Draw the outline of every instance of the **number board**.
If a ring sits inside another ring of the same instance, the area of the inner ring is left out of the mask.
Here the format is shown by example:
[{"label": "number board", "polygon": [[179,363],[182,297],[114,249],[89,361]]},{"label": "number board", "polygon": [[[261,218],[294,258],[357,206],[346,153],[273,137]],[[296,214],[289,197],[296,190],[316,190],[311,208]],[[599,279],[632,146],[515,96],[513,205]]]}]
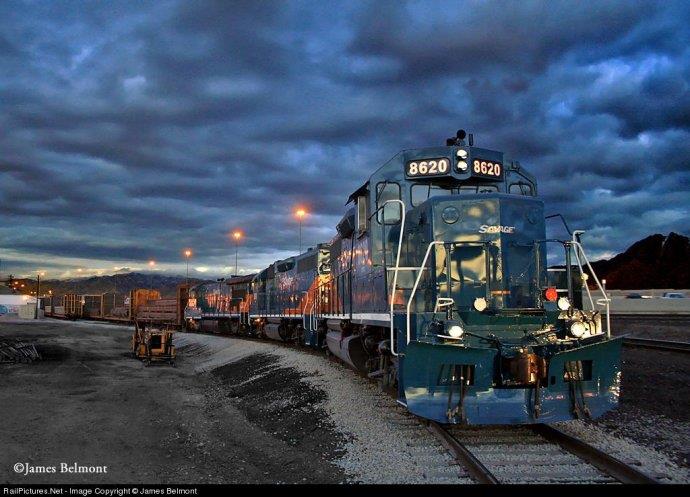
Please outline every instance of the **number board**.
[{"label": "number board", "polygon": [[499,162],[475,158],[472,162],[472,172],[473,176],[476,176],[488,178],[502,178],[503,170],[503,165]]},{"label": "number board", "polygon": [[425,177],[445,175],[450,174],[450,160],[446,158],[433,158],[429,159],[421,159],[407,162],[405,172],[408,177]]}]

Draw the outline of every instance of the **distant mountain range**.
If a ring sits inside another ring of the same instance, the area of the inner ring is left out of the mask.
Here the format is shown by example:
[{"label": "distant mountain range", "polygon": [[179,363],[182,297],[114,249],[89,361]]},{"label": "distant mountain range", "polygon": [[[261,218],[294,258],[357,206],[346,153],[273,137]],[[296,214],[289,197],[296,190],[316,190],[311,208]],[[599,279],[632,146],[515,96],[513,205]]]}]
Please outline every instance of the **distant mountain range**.
[{"label": "distant mountain range", "polygon": [[[667,236],[655,234],[635,243],[622,253],[610,259],[591,262],[598,277],[607,280],[606,287],[610,289],[652,289],[657,288],[690,289],[690,238],[672,232]],[[66,293],[97,294],[109,292],[124,293],[137,288],[149,288],[159,290],[164,297],[175,297],[177,285],[185,282],[185,276],[170,276],[132,272],[113,275],[64,280],[46,280],[41,282],[41,293],[45,293],[49,289],[53,291],[53,295],[62,295]],[[18,279],[26,286],[18,288],[20,294],[35,291],[36,280]],[[195,284],[209,281],[190,277],[190,283]]]},{"label": "distant mountain range", "polygon": [[[108,292],[125,293],[137,288],[147,288],[159,290],[162,297],[175,297],[178,284],[186,283],[186,276],[168,276],[156,274],[149,274],[133,272],[104,276],[98,276],[83,278],[60,280],[41,280],[41,295],[52,289],[53,295],[62,295],[66,293],[91,294],[99,294]],[[36,289],[36,279],[16,279],[21,284],[25,284],[21,293],[27,293]],[[191,285],[208,281],[195,278],[188,278]]]},{"label": "distant mountain range", "polygon": [[680,289],[690,289],[690,238],[672,232],[667,236],[655,234],[635,243],[626,250],[610,259],[593,262],[592,266],[598,277],[607,280],[606,287],[610,289],[653,289],[657,288]]}]

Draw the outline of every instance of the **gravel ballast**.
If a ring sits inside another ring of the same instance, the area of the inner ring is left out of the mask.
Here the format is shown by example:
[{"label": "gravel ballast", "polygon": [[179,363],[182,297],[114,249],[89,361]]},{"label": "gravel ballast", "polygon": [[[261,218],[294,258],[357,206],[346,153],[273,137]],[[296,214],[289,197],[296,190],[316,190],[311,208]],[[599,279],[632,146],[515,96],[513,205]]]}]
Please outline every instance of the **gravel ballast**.
[{"label": "gravel ballast", "polygon": [[[211,372],[216,369],[257,355],[275,357],[275,363],[268,368],[299,371],[301,382],[324,393],[317,401],[318,407],[329,419],[329,426],[339,434],[340,453],[334,463],[348,475],[347,481],[369,483],[471,483],[472,481],[438,442],[417,419],[411,416],[388,395],[380,391],[375,384],[359,376],[343,365],[324,356],[276,343],[205,335],[177,334],[176,340],[184,355],[194,361],[197,372]],[[625,430],[612,431],[591,423],[569,422],[558,424],[560,428],[600,448],[610,452],[621,460],[635,464],[639,469],[664,482],[675,483],[690,483],[687,469],[675,463],[668,454],[625,436]],[[246,381],[261,381],[263,371],[247,377]]]},{"label": "gravel ballast", "polygon": [[[261,357],[272,356],[276,359],[273,368],[293,369],[302,373],[301,382],[325,393],[318,405],[330,419],[330,424],[341,436],[342,454],[334,463],[345,471],[350,482],[373,483],[472,483],[471,479],[455,462],[434,436],[418,421],[412,417],[389,396],[379,391],[376,386],[342,365],[322,356],[271,343],[203,335],[177,334],[176,342],[182,353],[196,362],[197,372],[209,372],[252,356]],[[262,374],[266,374],[266,364],[262,361],[262,371],[244,381],[261,381]]]}]

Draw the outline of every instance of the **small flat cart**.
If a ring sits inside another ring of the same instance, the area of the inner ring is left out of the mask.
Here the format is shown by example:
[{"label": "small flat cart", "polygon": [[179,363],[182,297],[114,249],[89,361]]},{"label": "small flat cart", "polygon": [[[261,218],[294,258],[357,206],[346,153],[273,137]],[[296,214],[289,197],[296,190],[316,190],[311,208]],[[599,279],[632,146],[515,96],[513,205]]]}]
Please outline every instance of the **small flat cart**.
[{"label": "small flat cart", "polygon": [[133,357],[143,360],[146,366],[150,366],[152,362],[166,362],[175,367],[176,351],[173,341],[173,330],[153,328],[149,324],[148,328],[146,322],[135,320],[134,322],[135,328],[132,336],[131,345],[131,350]]}]

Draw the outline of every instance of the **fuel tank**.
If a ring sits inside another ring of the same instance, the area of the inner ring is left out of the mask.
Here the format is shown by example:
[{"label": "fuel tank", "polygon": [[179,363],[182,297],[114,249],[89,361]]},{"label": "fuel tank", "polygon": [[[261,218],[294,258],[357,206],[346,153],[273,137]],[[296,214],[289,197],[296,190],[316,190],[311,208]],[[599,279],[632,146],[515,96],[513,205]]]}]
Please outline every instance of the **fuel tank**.
[{"label": "fuel tank", "polygon": [[264,332],[267,337],[274,340],[281,341],[285,341],[285,332],[283,324],[277,319],[268,318],[268,322],[264,325]]},{"label": "fuel tank", "polygon": [[368,357],[363,347],[360,335],[355,335],[343,336],[343,331],[328,330],[326,338],[328,348],[334,355],[357,370],[362,371],[366,371],[366,362]]}]

